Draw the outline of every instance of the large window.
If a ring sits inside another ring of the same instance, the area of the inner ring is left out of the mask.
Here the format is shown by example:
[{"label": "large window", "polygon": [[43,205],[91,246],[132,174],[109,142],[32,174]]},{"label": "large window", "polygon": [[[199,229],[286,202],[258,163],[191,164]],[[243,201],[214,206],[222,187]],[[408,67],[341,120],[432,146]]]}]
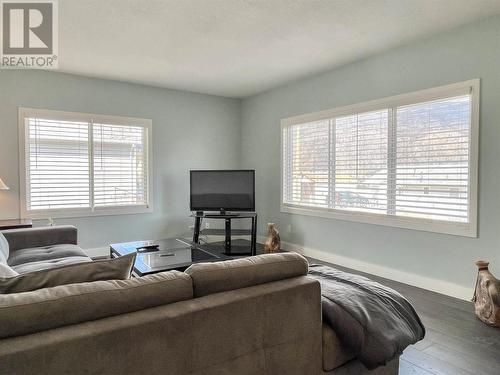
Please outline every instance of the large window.
[{"label": "large window", "polygon": [[22,216],[36,218],[101,215],[110,214],[149,212],[152,210],[151,203],[151,120],[29,109],[19,109],[20,130],[22,209]]},{"label": "large window", "polygon": [[408,228],[469,236],[476,236],[479,80],[475,80],[404,95],[282,120],[282,211]]}]

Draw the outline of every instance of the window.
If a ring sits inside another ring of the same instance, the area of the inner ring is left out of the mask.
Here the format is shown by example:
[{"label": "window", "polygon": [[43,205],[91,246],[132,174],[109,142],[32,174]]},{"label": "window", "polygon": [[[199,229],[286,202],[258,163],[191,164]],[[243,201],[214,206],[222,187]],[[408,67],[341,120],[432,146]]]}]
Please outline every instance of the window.
[{"label": "window", "polygon": [[68,217],[131,213],[151,212],[151,124],[151,120],[31,109],[19,109],[22,205],[21,209],[23,217],[41,218],[52,217]]},{"label": "window", "polygon": [[310,215],[468,236],[476,236],[479,80],[465,82],[399,96],[282,120],[282,211]]}]

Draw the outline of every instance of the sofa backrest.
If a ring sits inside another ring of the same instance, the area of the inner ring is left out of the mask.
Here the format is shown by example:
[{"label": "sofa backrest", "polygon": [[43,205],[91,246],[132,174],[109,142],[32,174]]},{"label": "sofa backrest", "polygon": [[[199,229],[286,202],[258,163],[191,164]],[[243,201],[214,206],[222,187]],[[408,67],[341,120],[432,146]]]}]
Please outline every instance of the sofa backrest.
[{"label": "sofa backrest", "polygon": [[23,335],[78,323],[141,310],[193,298],[193,292],[192,279],[186,274],[176,271],[170,271],[142,277],[125,280],[112,280],[73,284],[41,289],[31,292],[7,294],[0,296],[0,338]]},{"label": "sofa backrest", "polygon": [[77,228],[70,225],[61,225],[59,226],[37,227],[33,228],[11,229],[2,231],[9,244],[10,252],[20,249],[55,245],[60,244],[77,244]]},{"label": "sofa backrest", "polygon": [[285,253],[267,254],[245,258],[221,262],[192,264],[185,272],[193,279],[194,296],[199,297],[211,294],[237,289],[300,276],[307,275],[308,269],[308,262],[304,257],[296,253]]},{"label": "sofa backrest", "polygon": [[[66,326],[22,336],[0,339],[0,373],[29,375],[50,374],[86,375],[91,374],[189,374],[193,375],[256,374],[316,375],[321,373],[321,297],[319,282],[309,277],[301,276],[187,300],[133,312]],[[88,302],[88,308],[95,306]]]}]

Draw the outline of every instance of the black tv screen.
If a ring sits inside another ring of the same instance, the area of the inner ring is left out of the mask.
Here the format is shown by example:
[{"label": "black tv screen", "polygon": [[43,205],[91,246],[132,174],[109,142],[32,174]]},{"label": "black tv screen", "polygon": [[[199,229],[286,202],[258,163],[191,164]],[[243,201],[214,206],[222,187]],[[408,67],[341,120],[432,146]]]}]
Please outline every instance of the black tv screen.
[{"label": "black tv screen", "polygon": [[255,211],[255,170],[192,170],[190,173],[190,209],[193,211]]}]

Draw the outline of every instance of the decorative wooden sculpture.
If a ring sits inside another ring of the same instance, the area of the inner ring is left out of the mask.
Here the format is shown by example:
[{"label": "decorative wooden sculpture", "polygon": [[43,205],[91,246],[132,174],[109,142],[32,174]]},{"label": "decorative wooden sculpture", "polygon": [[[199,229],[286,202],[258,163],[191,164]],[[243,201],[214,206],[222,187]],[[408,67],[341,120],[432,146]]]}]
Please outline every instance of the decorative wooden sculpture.
[{"label": "decorative wooden sculpture", "polygon": [[279,252],[280,250],[280,245],[281,245],[279,233],[277,229],[275,228],[275,224],[273,223],[268,223],[268,235],[265,244],[264,249],[266,253],[270,253]]},{"label": "decorative wooden sculpture", "polygon": [[475,304],[475,312],[478,318],[487,324],[497,327],[500,327],[500,280],[498,280],[489,272],[488,267],[489,263],[485,261],[477,261],[476,264],[478,268],[478,276],[474,296],[472,300]]}]

